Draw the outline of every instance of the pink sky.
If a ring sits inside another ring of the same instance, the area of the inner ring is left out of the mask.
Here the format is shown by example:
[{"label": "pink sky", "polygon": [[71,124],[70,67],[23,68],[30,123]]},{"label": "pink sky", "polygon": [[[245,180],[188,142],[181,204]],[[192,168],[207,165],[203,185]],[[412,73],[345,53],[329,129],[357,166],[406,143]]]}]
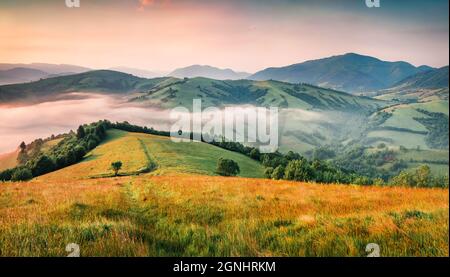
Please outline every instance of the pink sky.
[{"label": "pink sky", "polygon": [[[253,72],[271,66],[281,66],[332,55],[353,52],[374,56],[384,60],[404,60],[416,65],[425,64],[438,67],[448,64],[448,27],[440,22],[419,21],[414,23],[401,17],[384,15],[375,10],[358,12],[344,9],[335,10],[317,5],[269,5],[241,4],[237,1],[197,1],[142,0],[130,1],[95,1],[81,0],[81,8],[67,9],[63,0],[45,0],[40,3],[28,3],[21,1],[17,4],[0,4],[0,63],[20,63],[38,62],[75,64],[95,68],[107,68],[117,66],[126,66],[152,70],[166,71],[193,64],[207,64],[224,68]],[[448,14],[444,19],[444,23],[448,23]]]}]

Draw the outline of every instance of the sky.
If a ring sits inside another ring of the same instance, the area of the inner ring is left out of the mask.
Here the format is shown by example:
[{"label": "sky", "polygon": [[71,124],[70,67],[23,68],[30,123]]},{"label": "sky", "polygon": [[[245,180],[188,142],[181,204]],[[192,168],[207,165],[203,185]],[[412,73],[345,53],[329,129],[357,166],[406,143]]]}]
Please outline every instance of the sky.
[{"label": "sky", "polygon": [[156,71],[167,71],[194,64],[204,64],[241,71],[254,72],[268,67],[281,66],[351,52],[374,56],[383,60],[394,61],[404,60],[417,66],[425,64],[436,67],[447,65],[449,58],[449,29],[448,0],[380,0],[381,6],[377,8],[368,8],[363,0],[306,0],[302,1],[284,0],[128,0],[80,0],[81,6],[77,8],[67,8],[64,0],[0,0],[0,63],[26,63],[37,62],[74,64],[98,69],[119,66],[124,66]]}]

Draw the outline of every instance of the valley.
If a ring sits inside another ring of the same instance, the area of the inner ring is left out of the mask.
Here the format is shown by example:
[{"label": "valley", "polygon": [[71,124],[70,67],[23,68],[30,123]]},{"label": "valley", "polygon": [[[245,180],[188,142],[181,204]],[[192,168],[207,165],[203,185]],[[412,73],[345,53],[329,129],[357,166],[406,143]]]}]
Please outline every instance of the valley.
[{"label": "valley", "polygon": [[[222,108],[233,106],[255,109],[259,107],[278,107],[280,111],[279,150],[285,153],[291,150],[301,153],[311,158],[315,150],[324,147],[333,149],[335,156],[346,158],[348,152],[357,147],[365,147],[369,152],[377,149],[381,143],[394,152],[395,159],[383,162],[381,168],[388,169],[397,162],[403,162],[405,168],[411,170],[422,164],[428,165],[437,173],[443,173],[449,159],[440,160],[438,164],[425,161],[418,163],[416,158],[412,158],[413,162],[403,160],[400,149],[431,151],[448,153],[448,138],[445,142],[445,133],[438,134],[441,147],[434,144],[436,134],[430,134],[430,115],[424,114],[421,110],[436,113],[439,126],[448,126],[448,88],[436,88],[446,82],[442,72],[445,68],[431,72],[419,73],[406,79],[409,91],[428,89],[421,99],[391,97],[403,93],[394,88],[384,91],[375,98],[367,96],[358,96],[303,83],[293,84],[272,80],[264,81],[242,80],[217,80],[200,77],[179,79],[172,77],[165,77],[149,79],[137,77],[129,74],[108,70],[91,71],[73,75],[50,78],[30,83],[0,86],[0,102],[4,104],[0,109],[0,114],[5,118],[14,117],[14,126],[27,125],[31,122],[38,123],[24,110],[43,115],[38,119],[46,132],[35,131],[26,136],[23,132],[15,136],[12,127],[3,126],[3,143],[9,142],[8,146],[0,146],[1,152],[12,152],[22,140],[30,140],[40,136],[48,136],[89,121],[104,119],[105,115],[111,120],[123,120],[167,131],[174,122],[169,117],[171,109],[180,106],[192,109],[192,99],[200,99],[203,109],[210,107]],[[70,123],[62,117],[55,119],[52,114],[45,111],[51,105],[53,110],[64,109],[75,115]]]}]

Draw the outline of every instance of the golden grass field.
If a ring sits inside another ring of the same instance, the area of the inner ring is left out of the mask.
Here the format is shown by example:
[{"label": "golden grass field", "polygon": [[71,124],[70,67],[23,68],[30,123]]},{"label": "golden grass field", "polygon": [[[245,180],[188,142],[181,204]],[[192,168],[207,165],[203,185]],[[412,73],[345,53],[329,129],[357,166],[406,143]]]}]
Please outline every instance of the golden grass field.
[{"label": "golden grass field", "polygon": [[[328,185],[249,178],[263,170],[257,163],[238,154],[215,148],[199,149],[213,146],[196,143],[190,146],[176,144],[165,138],[147,135],[113,131],[107,141],[92,151],[83,162],[23,183],[0,183],[0,256],[66,256],[65,246],[69,243],[79,243],[82,256],[366,256],[365,248],[368,243],[378,243],[381,256],[449,256],[449,189],[420,189],[416,188],[336,185]],[[124,172],[137,170],[146,163],[142,141],[159,168],[151,173],[132,176],[92,179],[93,175],[107,173],[111,162],[118,158],[124,162]],[[243,177],[226,177],[214,176],[215,160],[225,154],[240,161]]]}]

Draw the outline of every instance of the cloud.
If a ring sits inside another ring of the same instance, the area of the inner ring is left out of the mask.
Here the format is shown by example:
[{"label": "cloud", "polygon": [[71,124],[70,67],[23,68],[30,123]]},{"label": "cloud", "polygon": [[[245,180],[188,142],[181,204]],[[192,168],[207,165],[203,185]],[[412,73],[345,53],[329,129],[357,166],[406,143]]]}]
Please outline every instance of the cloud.
[{"label": "cloud", "polygon": [[138,11],[143,11],[146,7],[159,4],[161,5],[165,5],[165,6],[170,3],[170,0],[139,0],[139,4]]},{"label": "cloud", "polygon": [[156,1],[152,0],[139,0],[141,6],[146,6],[151,5]]}]

